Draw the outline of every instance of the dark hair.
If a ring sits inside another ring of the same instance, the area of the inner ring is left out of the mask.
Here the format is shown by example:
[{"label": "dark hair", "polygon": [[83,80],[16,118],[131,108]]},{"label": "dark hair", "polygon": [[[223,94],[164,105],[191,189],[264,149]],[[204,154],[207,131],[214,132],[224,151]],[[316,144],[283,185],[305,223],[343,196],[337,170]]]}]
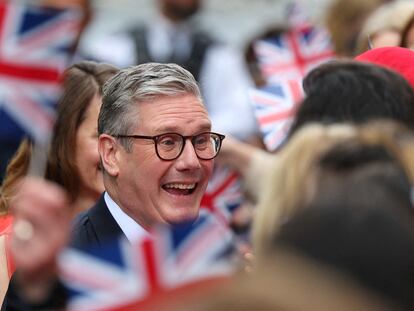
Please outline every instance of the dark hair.
[{"label": "dark hair", "polygon": [[309,122],[335,123],[339,122],[362,123],[374,119],[392,119],[403,123],[412,128],[414,124],[414,91],[406,80],[397,73],[379,66],[351,61],[335,61],[321,65],[310,72],[305,78],[303,84],[306,96],[296,113],[295,119],[290,130],[290,136],[300,127]]},{"label": "dark hair", "polygon": [[76,135],[79,127],[84,118],[91,101],[96,94],[102,95],[102,89],[103,85],[107,80],[118,72],[118,69],[108,64],[100,64],[88,61],[83,61],[68,68],[65,72],[63,79],[63,93],[58,105],[58,114],[54,129],[45,177],[48,179],[57,183],[67,190],[72,200],[75,200],[79,192],[80,178],[75,163],[75,155]]},{"label": "dark hair", "polygon": [[337,145],[322,156],[318,164],[319,174],[316,180],[316,194],[306,206],[281,227],[278,235],[274,237],[275,246],[280,246],[295,250],[329,266],[333,267],[359,281],[359,283],[404,306],[414,307],[412,295],[414,287],[414,211],[411,199],[411,185],[400,163],[381,145],[364,145],[352,140]]},{"label": "dark hair", "polygon": [[413,28],[414,24],[414,14],[408,21],[401,32],[401,38],[400,45],[398,46],[402,47],[409,48],[408,43],[408,35],[411,29]]},{"label": "dark hair", "polygon": [[318,190],[311,202],[318,202],[316,205],[326,202],[338,202],[345,203],[351,206],[355,205],[362,206],[366,208],[374,208],[388,202],[390,208],[403,208],[409,213],[414,221],[414,211],[411,201],[411,185],[409,179],[404,169],[397,159],[387,151],[384,145],[362,145],[355,141],[350,141],[345,143],[341,143],[333,148],[323,155],[318,164]]},{"label": "dark hair", "polygon": [[303,255],[338,271],[357,281],[361,285],[377,293],[384,298],[394,303],[404,310],[412,310],[414,306],[414,299],[412,294],[414,290],[414,224],[412,215],[408,215],[406,210],[390,208],[389,204],[393,202],[388,200],[372,208],[356,205],[351,206],[345,203],[333,201],[329,204],[312,206],[295,215],[291,220],[284,224],[274,240],[273,248],[287,249]]}]

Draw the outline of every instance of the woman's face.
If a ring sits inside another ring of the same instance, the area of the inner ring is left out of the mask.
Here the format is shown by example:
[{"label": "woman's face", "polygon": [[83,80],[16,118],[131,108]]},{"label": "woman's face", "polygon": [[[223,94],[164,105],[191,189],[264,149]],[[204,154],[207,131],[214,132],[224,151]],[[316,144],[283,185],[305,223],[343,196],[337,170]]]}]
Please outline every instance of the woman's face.
[{"label": "woman's face", "polygon": [[97,93],[91,101],[86,111],[84,120],[81,122],[76,135],[76,141],[75,162],[78,169],[78,173],[80,177],[80,196],[84,196],[96,200],[104,190],[102,172],[100,168],[100,160],[98,152],[98,141],[97,124],[98,116],[101,105],[101,98]]}]

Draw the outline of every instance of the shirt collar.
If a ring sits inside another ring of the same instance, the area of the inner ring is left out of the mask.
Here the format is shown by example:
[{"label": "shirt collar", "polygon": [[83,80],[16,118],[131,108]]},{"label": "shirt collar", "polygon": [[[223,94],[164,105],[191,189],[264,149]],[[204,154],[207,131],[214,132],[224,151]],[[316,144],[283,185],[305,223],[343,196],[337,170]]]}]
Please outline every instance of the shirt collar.
[{"label": "shirt collar", "polygon": [[106,191],[104,197],[105,202],[111,214],[129,241],[132,242],[140,239],[145,236],[148,236],[149,234],[146,230],[133,219],[122,210],[119,206],[110,196]]}]

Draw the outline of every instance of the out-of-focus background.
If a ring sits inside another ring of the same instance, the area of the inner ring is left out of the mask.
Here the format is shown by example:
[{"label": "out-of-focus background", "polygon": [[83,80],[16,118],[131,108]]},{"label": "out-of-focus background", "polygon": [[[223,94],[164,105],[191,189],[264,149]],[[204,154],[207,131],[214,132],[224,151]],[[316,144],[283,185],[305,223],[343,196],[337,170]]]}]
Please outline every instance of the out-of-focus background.
[{"label": "out-of-focus background", "polygon": [[[242,47],[253,36],[268,26],[283,22],[285,13],[285,7],[292,1],[286,0],[205,0],[201,11],[198,17],[201,23],[218,38],[231,44]],[[156,0],[95,0],[93,4],[95,8],[94,19],[87,32],[83,41],[85,42],[92,41],[97,39],[106,33],[115,31],[121,29],[128,25],[144,22],[151,18],[156,10]],[[322,22],[323,15],[331,0],[297,0],[309,13],[312,18],[315,22]]]}]

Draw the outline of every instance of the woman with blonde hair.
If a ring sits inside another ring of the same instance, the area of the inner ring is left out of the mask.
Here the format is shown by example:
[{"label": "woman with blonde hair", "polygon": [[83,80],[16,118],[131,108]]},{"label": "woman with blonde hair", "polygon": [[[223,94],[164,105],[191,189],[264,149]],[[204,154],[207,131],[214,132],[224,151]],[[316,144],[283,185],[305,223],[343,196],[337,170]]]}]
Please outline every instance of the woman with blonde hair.
[{"label": "woman with blonde hair", "polygon": [[[414,161],[412,154],[414,147],[414,133],[403,125],[389,120],[378,120],[360,126],[344,125],[333,125],[327,126],[314,124],[306,126],[296,133],[274,161],[273,165],[263,177],[265,186],[259,194],[259,201],[253,225],[253,245],[258,260],[266,254],[281,225],[300,210],[315,203],[315,199],[320,204],[327,201],[331,203],[337,199],[338,204],[362,205],[375,207],[375,202],[385,201],[387,196],[404,203],[398,205],[411,207],[406,209],[414,216],[411,206],[411,185],[414,181]],[[376,193],[363,188],[369,180],[376,180],[378,185],[383,184],[390,189],[388,193]]]},{"label": "woman with blonde hair", "polygon": [[315,191],[314,185],[309,178],[314,169],[315,161],[325,152],[331,147],[341,141],[349,140],[354,137],[356,133],[355,128],[350,125],[339,125],[325,126],[317,123],[304,126],[294,135],[289,142],[278,154],[274,159],[270,167],[266,167],[266,172],[263,177],[262,188],[258,195],[258,203],[252,229],[252,242],[255,254],[257,256],[264,252],[271,238],[281,222],[293,214],[298,207],[307,204]]}]

